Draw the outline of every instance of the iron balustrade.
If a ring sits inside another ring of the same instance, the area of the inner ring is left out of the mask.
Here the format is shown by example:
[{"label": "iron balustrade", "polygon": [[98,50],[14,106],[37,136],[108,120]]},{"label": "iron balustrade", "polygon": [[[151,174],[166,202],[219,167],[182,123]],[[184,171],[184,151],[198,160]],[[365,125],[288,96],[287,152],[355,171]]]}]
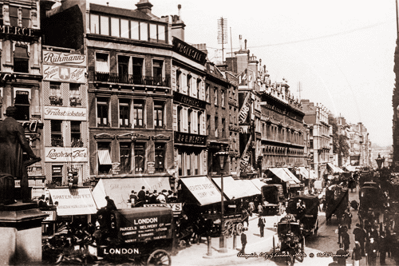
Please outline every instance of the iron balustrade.
[{"label": "iron balustrade", "polygon": [[145,76],[137,75],[120,74],[114,73],[95,72],[94,74],[93,81],[102,82],[118,83],[125,84],[144,85],[169,87],[170,85],[170,76],[162,77]]}]

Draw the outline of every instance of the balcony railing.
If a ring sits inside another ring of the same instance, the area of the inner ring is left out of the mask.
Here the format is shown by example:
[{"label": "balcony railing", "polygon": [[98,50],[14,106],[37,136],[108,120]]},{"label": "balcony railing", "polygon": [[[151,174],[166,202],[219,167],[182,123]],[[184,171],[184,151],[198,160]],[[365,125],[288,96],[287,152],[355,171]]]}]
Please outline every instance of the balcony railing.
[{"label": "balcony railing", "polygon": [[127,84],[142,85],[159,86],[163,86],[167,87],[170,86],[170,76],[162,77],[145,76],[137,75],[122,75],[115,73],[111,73],[95,72],[94,74],[93,81],[104,82],[118,83]]}]

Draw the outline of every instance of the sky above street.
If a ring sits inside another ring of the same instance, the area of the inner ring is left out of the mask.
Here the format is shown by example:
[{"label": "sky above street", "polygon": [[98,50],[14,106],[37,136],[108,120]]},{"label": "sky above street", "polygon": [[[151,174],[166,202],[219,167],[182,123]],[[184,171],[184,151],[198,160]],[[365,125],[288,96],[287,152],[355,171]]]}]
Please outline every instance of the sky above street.
[{"label": "sky above street", "polygon": [[[185,41],[191,44],[206,43],[208,50],[208,56],[211,61],[217,62],[222,60],[221,50],[222,46],[217,40],[218,30],[217,20],[222,17],[227,19],[228,42],[225,46],[225,58],[232,51],[236,51],[240,48],[239,35],[247,41],[247,48],[266,66],[273,82],[281,82],[283,78],[287,79],[291,91],[296,97],[323,104],[336,116],[342,115],[350,123],[362,122],[368,130],[371,142],[380,145],[392,145],[392,96],[395,79],[393,68],[397,32],[396,21],[395,0],[248,0],[244,1],[228,0],[149,0],[153,4],[152,13],[158,17],[178,14],[178,4],[182,5],[181,18],[185,23]],[[92,0],[91,2],[105,5],[108,1],[110,6],[135,9],[139,0]]]}]

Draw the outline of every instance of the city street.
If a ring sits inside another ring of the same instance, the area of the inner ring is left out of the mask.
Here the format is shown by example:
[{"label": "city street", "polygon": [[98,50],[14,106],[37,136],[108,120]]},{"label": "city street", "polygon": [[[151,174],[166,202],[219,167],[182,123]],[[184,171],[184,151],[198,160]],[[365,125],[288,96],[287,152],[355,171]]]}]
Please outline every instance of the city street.
[{"label": "city street", "polygon": [[[266,225],[264,238],[260,238],[259,230],[257,226],[258,218],[255,214],[251,219],[247,234],[248,242],[246,249],[247,257],[238,257],[231,252],[229,257],[216,258],[222,254],[218,253],[219,238],[212,238],[212,245],[213,249],[212,254],[215,258],[203,258],[207,251],[207,246],[204,240],[198,245],[194,244],[190,247],[183,250],[176,256],[172,257],[172,265],[260,265],[286,265],[281,259],[279,260],[262,257],[262,253],[271,251],[272,247],[272,238],[275,233],[275,229],[273,226],[282,216],[272,216],[266,217]],[[317,236],[307,237],[305,251],[306,257],[302,263],[296,261],[295,265],[327,265],[333,261],[329,253],[335,253],[338,249],[338,236],[336,232],[337,226],[336,219],[333,218],[331,224],[326,225],[324,212],[319,212],[319,223],[320,227]],[[350,250],[351,255],[354,244],[353,230],[358,220],[357,211],[351,210],[352,216],[352,225],[348,232],[351,238]],[[358,192],[349,192],[349,202],[353,200],[358,200]],[[233,243],[232,238],[228,238],[227,244],[228,248],[233,248]],[[385,265],[395,265],[394,261],[387,257]],[[241,248],[240,238],[237,236],[237,248]],[[366,265],[366,260],[364,256],[359,265]],[[352,259],[347,259],[347,265],[352,265]],[[379,258],[377,258],[377,265],[379,265]]]}]

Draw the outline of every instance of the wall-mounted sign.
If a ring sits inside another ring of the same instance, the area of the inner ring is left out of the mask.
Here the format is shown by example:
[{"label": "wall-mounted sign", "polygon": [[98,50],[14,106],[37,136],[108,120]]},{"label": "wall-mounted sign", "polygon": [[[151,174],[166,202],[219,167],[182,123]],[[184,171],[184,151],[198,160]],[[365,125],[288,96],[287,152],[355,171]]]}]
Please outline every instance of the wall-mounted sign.
[{"label": "wall-mounted sign", "polygon": [[241,108],[239,115],[239,123],[245,123],[247,119],[250,108],[253,101],[251,95],[251,93],[247,93],[247,94],[245,98],[244,102]]},{"label": "wall-mounted sign", "polygon": [[175,132],[175,137],[174,139],[175,143],[191,144],[202,145],[206,145],[207,136],[191,134],[178,132]]},{"label": "wall-mounted sign", "polygon": [[4,25],[0,25],[0,33],[2,34],[24,36],[40,36],[40,30],[30,29],[32,28],[26,28],[14,26]]},{"label": "wall-mounted sign", "polygon": [[206,55],[205,53],[186,43],[179,39],[174,37],[173,40],[173,50],[178,53],[195,61],[203,65],[205,64],[206,60]]},{"label": "wall-mounted sign", "polygon": [[204,109],[206,108],[206,102],[180,93],[176,92],[174,92],[174,101],[175,101],[192,106]]},{"label": "wall-mounted sign", "polygon": [[79,215],[94,214],[97,212],[96,205],[93,198],[92,194],[89,188],[79,188],[77,189],[49,189],[50,194],[53,202],[58,202],[57,215],[61,216],[70,215]]},{"label": "wall-mounted sign", "polygon": [[85,121],[87,120],[86,113],[86,108],[67,107],[49,106],[45,106],[44,109],[44,119],[61,120],[70,120],[81,121]]},{"label": "wall-mounted sign", "polygon": [[88,160],[87,152],[87,148],[77,148],[57,147],[45,147],[45,162],[69,162],[73,163],[80,162],[87,162]]},{"label": "wall-mounted sign", "polygon": [[155,173],[155,162],[147,162],[147,169],[149,174],[151,174]]},{"label": "wall-mounted sign", "polygon": [[43,51],[43,64],[46,65],[69,65],[82,66],[86,66],[86,56],[84,55],[78,54],[66,53],[50,51]]},{"label": "wall-mounted sign", "polygon": [[43,68],[43,80],[54,81],[63,82],[82,83],[86,83],[86,69],[84,68],[69,67],[65,66],[49,65],[44,65]]}]

